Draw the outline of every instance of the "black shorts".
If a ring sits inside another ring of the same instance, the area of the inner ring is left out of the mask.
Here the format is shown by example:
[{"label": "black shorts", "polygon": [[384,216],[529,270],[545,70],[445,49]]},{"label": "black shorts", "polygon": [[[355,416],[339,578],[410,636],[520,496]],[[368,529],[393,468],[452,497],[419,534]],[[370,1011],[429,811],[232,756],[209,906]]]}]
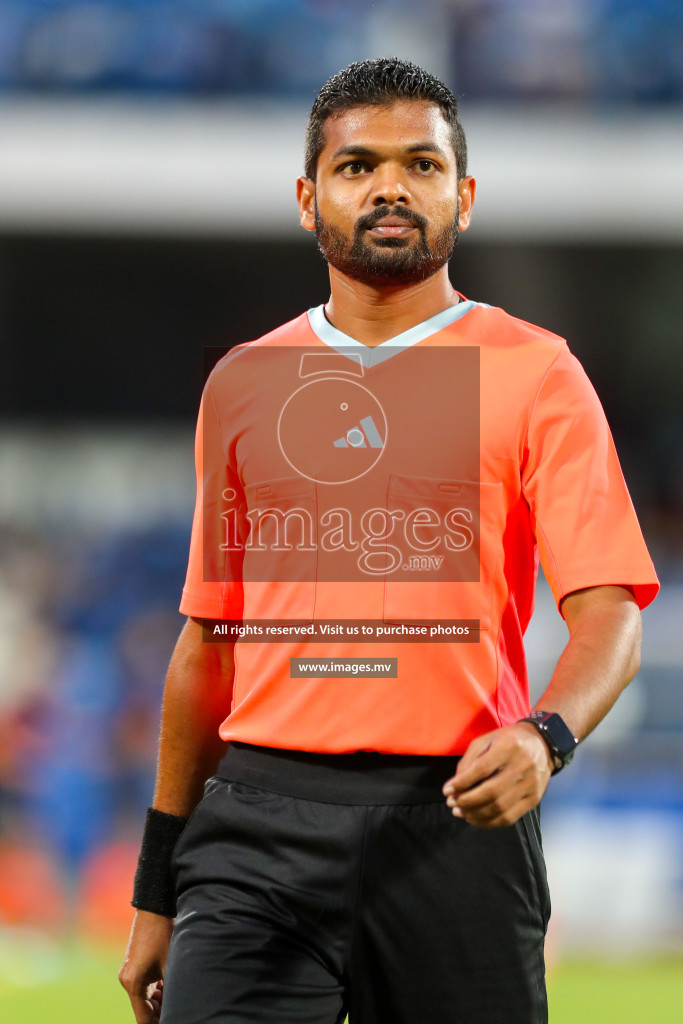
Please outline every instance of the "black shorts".
[{"label": "black shorts", "polygon": [[513,826],[486,831],[453,817],[440,788],[454,772],[458,758],[389,755],[367,752],[331,756],[276,750],[233,742],[173,853],[179,907],[165,974],[162,1024],[340,1024],[348,1014],[350,1024],[545,1024],[547,1017],[543,949],[550,908],[537,811],[531,812]]}]

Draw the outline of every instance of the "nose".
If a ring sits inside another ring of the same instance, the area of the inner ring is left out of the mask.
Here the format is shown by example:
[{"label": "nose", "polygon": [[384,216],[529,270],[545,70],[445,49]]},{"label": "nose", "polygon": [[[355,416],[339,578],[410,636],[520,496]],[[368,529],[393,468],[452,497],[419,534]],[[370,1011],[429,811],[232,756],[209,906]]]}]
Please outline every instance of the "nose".
[{"label": "nose", "polygon": [[374,206],[389,205],[397,203],[410,204],[411,196],[405,180],[405,169],[393,163],[387,163],[376,167],[372,177],[372,195],[371,199]]}]

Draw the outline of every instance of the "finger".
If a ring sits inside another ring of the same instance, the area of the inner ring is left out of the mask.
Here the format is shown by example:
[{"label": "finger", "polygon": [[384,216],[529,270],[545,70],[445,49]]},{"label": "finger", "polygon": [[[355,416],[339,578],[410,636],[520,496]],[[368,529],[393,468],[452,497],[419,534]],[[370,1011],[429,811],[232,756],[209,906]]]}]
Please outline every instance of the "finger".
[{"label": "finger", "polygon": [[130,994],[130,1000],[133,1010],[135,1016],[136,1024],[154,1024],[155,1019],[159,1018],[155,1012],[153,1003],[144,996]]},{"label": "finger", "polygon": [[488,819],[506,811],[519,797],[525,795],[528,790],[509,785],[503,788],[491,786],[487,784],[485,793],[479,793],[480,787],[456,799],[455,804],[448,802],[455,817],[459,817],[471,823],[479,823],[480,818]]},{"label": "finger", "polygon": [[518,786],[523,786],[531,791],[536,789],[534,766],[523,761],[519,762],[512,761],[491,774],[476,785],[461,791],[457,790],[447,800],[448,806],[458,806],[462,808],[473,808],[487,804],[500,798],[506,793],[514,791]]},{"label": "finger", "polygon": [[483,752],[469,765],[456,772],[452,788],[456,795],[480,784],[492,776],[506,768],[509,754],[504,744],[491,742]]},{"label": "finger", "polygon": [[155,1012],[157,1017],[160,1016],[163,998],[163,992],[161,986],[161,982],[151,994],[150,998],[153,1004]]},{"label": "finger", "polygon": [[147,984],[135,982],[124,986],[128,993],[137,1024],[150,1024],[159,1019],[162,995],[160,988],[161,982]]},{"label": "finger", "polygon": [[537,803],[540,798],[533,787],[529,787],[528,782],[523,782],[491,797],[485,802],[477,805],[453,808],[453,812],[456,817],[462,817],[467,823],[483,827],[494,827],[511,824],[519,817]]},{"label": "finger", "polygon": [[457,780],[461,775],[465,771],[488,749],[492,741],[492,734],[486,734],[471,741],[465,753],[460,759],[458,763],[455,775],[450,778],[443,784],[442,791],[446,794],[454,788]]},{"label": "finger", "polygon": [[526,799],[518,802],[500,814],[492,817],[482,817],[467,823],[477,827],[489,829],[504,827],[508,827],[512,825],[535,805],[537,802],[531,799]]}]

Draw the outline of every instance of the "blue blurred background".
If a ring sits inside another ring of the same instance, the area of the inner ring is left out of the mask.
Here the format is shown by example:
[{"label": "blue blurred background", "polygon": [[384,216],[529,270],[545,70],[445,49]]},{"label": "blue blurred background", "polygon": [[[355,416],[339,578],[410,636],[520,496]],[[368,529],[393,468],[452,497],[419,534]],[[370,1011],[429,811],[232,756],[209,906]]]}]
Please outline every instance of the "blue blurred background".
[{"label": "blue blurred background", "polygon": [[[550,940],[563,951],[680,951],[683,947],[683,420],[683,6],[675,0],[383,0],[91,0],[3,0],[0,11],[0,928],[36,927],[60,934],[76,927],[94,935],[124,935],[131,912],[127,904],[144,810],[151,800],[163,675],[182,621],[177,609],[185,569],[194,496],[193,437],[205,346],[222,349],[257,336],[327,297],[326,267],[298,223],[294,195],[308,110],[323,80],[354,59],[393,54],[415,60],[444,79],[458,95],[479,191],[473,224],[452,261],[452,281],[462,292],[565,335],[592,379],[607,411],[637,510],[663,584],[661,597],[646,613],[643,667],[607,720],[580,750],[571,769],[552,782],[544,807],[546,845],[555,911]],[[567,635],[543,580],[528,645],[534,692],[542,691]]]},{"label": "blue blurred background", "polygon": [[4,89],[56,93],[172,93],[178,95],[274,95],[309,99],[333,71],[368,52],[384,51],[387,42],[437,53],[446,75],[463,96],[509,101],[555,97],[574,101],[677,102],[683,94],[681,43],[683,12],[677,0],[559,0],[551,5],[540,0],[430,0],[419,7],[407,0],[196,0],[95,0],[83,3],[65,0],[6,0],[0,6],[0,80]]}]

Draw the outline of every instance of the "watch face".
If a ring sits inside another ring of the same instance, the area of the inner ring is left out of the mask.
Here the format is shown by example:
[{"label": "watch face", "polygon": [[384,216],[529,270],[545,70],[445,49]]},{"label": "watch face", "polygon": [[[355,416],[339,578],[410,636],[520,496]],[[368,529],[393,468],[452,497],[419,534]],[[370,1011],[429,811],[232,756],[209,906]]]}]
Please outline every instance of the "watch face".
[{"label": "watch face", "polygon": [[536,711],[526,718],[538,727],[553,755],[559,760],[560,764],[556,770],[569,764],[573,757],[578,742],[569,729],[559,714],[540,711]]},{"label": "watch face", "polygon": [[565,765],[569,763],[573,755],[577,745],[577,741],[559,714],[552,713],[542,722],[542,726],[545,731],[552,742],[552,745],[555,749]]}]

